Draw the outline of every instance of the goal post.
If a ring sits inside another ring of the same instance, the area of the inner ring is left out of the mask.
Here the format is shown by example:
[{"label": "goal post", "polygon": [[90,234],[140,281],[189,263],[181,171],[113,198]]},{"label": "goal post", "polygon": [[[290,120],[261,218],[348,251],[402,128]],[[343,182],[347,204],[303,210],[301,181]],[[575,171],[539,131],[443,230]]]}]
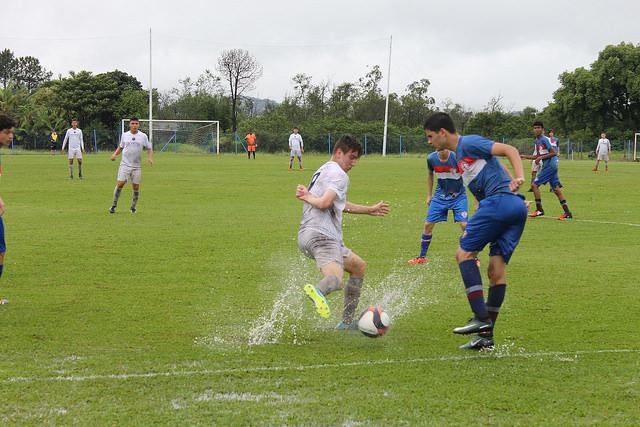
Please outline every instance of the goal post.
[{"label": "goal post", "polygon": [[[161,151],[167,151],[171,143],[176,147],[183,145],[195,147],[204,151],[215,151],[216,155],[220,153],[220,142],[219,121],[197,120],[180,120],[140,119],[140,129],[151,137],[153,134],[153,140],[149,141],[154,145],[154,150]],[[130,119],[122,119],[121,124],[121,133],[127,132]]]},{"label": "goal post", "polygon": [[637,152],[638,140],[639,142],[640,137],[640,133],[635,133],[634,136],[633,158],[633,161],[638,161]]}]

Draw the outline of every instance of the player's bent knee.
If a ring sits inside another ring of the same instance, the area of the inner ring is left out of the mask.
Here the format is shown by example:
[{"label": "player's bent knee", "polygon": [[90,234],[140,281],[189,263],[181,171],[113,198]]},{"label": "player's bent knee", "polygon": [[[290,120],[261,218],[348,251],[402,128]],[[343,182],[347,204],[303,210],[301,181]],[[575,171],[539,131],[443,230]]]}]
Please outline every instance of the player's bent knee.
[{"label": "player's bent knee", "polygon": [[467,260],[472,260],[476,258],[477,253],[464,251],[462,248],[458,248],[458,249],[455,255],[456,256],[456,260],[459,264],[460,263]]}]

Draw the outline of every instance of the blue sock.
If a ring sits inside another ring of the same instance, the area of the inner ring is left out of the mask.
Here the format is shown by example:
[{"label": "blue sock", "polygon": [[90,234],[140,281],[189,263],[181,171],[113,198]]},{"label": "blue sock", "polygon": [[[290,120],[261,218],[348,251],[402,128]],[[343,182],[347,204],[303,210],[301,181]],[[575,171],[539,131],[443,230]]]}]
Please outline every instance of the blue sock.
[{"label": "blue sock", "polygon": [[506,291],[506,284],[497,284],[490,287],[488,293],[487,301],[486,303],[488,311],[492,321],[495,325],[499,312],[501,306],[504,300]]},{"label": "blue sock", "polygon": [[422,234],[421,244],[421,248],[420,257],[425,257],[432,239],[432,234]]},{"label": "blue sock", "polygon": [[459,265],[459,267],[466,291],[469,304],[476,318],[480,320],[485,321],[489,319],[487,307],[484,300],[482,280],[480,272],[475,259],[462,261]]}]

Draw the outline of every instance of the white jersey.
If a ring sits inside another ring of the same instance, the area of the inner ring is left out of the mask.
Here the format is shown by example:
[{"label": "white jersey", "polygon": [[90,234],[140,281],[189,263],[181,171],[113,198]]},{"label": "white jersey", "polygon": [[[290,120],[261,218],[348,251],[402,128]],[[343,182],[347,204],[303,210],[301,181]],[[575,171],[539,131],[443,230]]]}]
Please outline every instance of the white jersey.
[{"label": "white jersey", "polygon": [[63,151],[68,142],[69,146],[68,148],[70,152],[80,150],[84,150],[83,135],[82,130],[78,128],[74,129],[75,128],[69,128],[66,132],[62,147]]},{"label": "white jersey", "polygon": [[289,138],[289,145],[291,150],[300,151],[303,147],[303,141],[302,136],[298,133],[292,133]]},{"label": "white jersey", "polygon": [[144,148],[151,151],[152,147],[146,134],[140,131],[134,134],[129,131],[122,134],[119,146],[122,148],[122,159],[120,165],[132,168],[141,168],[141,154]]},{"label": "white jersey", "polygon": [[313,230],[342,242],[342,215],[346,205],[346,198],[349,182],[349,178],[345,171],[334,161],[329,161],[319,168],[313,176],[309,188],[309,192],[316,197],[320,197],[328,190],[335,192],[337,196],[332,205],[328,208],[324,210],[317,209],[310,204],[305,202],[303,206],[303,213],[300,225],[300,231],[307,230]]},{"label": "white jersey", "polygon": [[599,139],[598,144],[596,150],[596,154],[608,154],[610,150],[610,141],[606,138],[603,138]]}]

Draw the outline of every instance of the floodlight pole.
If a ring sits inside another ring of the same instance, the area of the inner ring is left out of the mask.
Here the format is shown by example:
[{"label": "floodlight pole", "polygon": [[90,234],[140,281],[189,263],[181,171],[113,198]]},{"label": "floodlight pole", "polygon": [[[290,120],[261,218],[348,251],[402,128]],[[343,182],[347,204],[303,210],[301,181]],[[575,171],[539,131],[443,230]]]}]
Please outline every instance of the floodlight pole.
[{"label": "floodlight pole", "polygon": [[152,93],[153,89],[152,78],[152,31],[150,26],[149,31],[149,141],[153,144],[153,125],[152,121],[153,113],[153,97]]},{"label": "floodlight pole", "polygon": [[386,156],[387,137],[388,119],[389,100],[390,82],[391,59],[392,49],[392,35],[390,36],[389,55],[388,67],[387,78],[387,85],[385,106],[384,129],[383,138],[383,142],[382,155]]}]

